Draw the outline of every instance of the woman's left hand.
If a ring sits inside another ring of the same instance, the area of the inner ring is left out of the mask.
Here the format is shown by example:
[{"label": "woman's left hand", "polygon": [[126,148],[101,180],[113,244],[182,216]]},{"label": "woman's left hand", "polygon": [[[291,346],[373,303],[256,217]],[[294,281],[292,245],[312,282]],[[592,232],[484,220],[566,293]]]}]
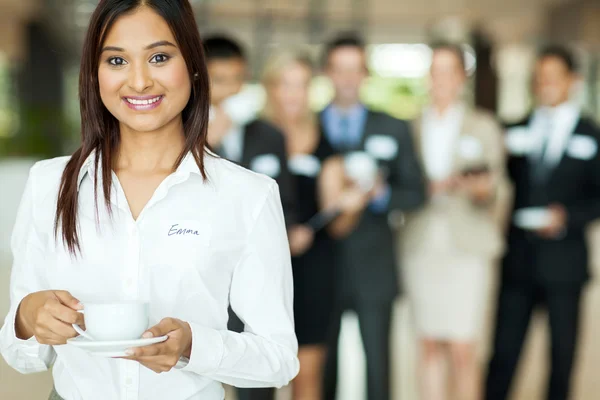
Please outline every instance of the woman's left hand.
[{"label": "woman's left hand", "polygon": [[137,361],[146,367],[157,373],[168,372],[174,367],[182,356],[189,358],[191,354],[192,342],[192,332],[188,323],[174,318],[165,318],[161,322],[144,333],[143,338],[159,337],[167,335],[168,339],[164,342],[144,347],[135,348],[127,350],[129,355],[125,359]]},{"label": "woman's left hand", "polygon": [[314,238],[314,234],[313,230],[309,227],[304,225],[295,225],[290,228],[288,232],[288,238],[290,247],[290,251],[292,256],[299,256],[305,253],[312,246]]}]

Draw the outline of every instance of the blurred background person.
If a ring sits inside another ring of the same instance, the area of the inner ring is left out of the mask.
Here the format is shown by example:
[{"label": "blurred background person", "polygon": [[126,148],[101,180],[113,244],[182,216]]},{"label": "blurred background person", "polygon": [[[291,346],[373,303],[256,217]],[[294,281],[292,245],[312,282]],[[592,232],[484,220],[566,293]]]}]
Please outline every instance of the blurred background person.
[{"label": "blurred background person", "polygon": [[[282,133],[272,125],[260,119],[255,119],[247,105],[236,101],[236,97],[241,91],[247,77],[247,60],[242,48],[237,42],[227,37],[214,35],[204,40],[204,45],[211,88],[211,109],[207,140],[210,146],[221,156],[244,167],[271,177],[278,183],[287,227],[291,252],[296,253],[306,248],[312,242],[312,233],[308,230],[294,226],[296,221],[294,183],[287,166],[286,144]],[[239,400],[271,400],[274,395],[274,388],[237,389]],[[228,328],[236,332],[243,332],[245,328],[243,323],[230,308]]]},{"label": "blurred background person", "polygon": [[569,98],[578,77],[574,57],[567,48],[552,46],[540,52],[535,69],[534,89],[537,105],[530,117],[508,129],[507,142],[510,153],[509,172],[515,188],[514,217],[508,237],[508,249],[503,264],[502,279],[499,295],[493,355],[489,366],[486,394],[486,400],[503,400],[507,398],[534,307],[543,306],[548,312],[551,341],[551,368],[546,398],[550,400],[565,400],[569,398],[572,367],[576,353],[582,290],[589,277],[588,265],[589,261],[584,229],[600,215],[600,155],[598,151],[599,130],[592,121],[581,114],[580,107]]},{"label": "blurred background person", "polygon": [[[238,97],[247,77],[247,60],[243,48],[235,41],[225,36],[214,35],[206,38],[204,43],[211,86],[211,110],[208,137],[209,144],[219,155],[256,172],[265,174],[276,180],[279,186],[287,226],[295,220],[293,184],[287,165],[285,141],[282,133],[270,124],[260,119],[256,119],[252,109]],[[303,246],[307,239],[298,236],[299,247]],[[291,238],[292,246],[296,245],[296,238]]]},{"label": "blurred background person", "polygon": [[[503,135],[500,125],[487,113],[469,106],[462,100],[467,79],[463,49],[458,44],[440,43],[432,46],[433,54],[430,72],[430,102],[414,125],[414,143],[428,181],[428,203],[424,209],[407,214],[400,241],[406,278],[406,288],[420,343],[420,391],[422,400],[439,400],[448,398],[480,400],[480,367],[476,352],[477,335],[481,330],[484,307],[492,265],[502,249],[502,237],[493,212],[497,189],[505,180],[505,165]],[[449,355],[454,396],[448,396],[445,362]]]},{"label": "blurred background person", "polygon": [[326,366],[324,391],[326,400],[335,398],[337,382],[337,349],[341,318],[344,311],[351,309],[357,312],[366,358],[368,400],[386,400],[390,398],[390,331],[393,302],[399,292],[392,231],[388,223],[388,213],[392,210],[411,210],[421,206],[425,198],[425,191],[421,171],[414,150],[408,123],[368,109],[360,100],[360,89],[368,74],[365,45],[360,38],[350,35],[339,37],[326,46],[323,60],[326,74],[333,84],[335,91],[333,102],[319,115],[324,131],[335,150],[347,155],[357,152],[376,160],[380,173],[372,190],[372,197],[364,209],[352,232],[340,242],[338,247],[339,265],[336,281],[336,304],[333,319],[332,337]]},{"label": "blurred background person", "polygon": [[[334,298],[334,271],[335,259],[333,238],[347,234],[357,216],[369,199],[369,194],[354,185],[347,184],[342,162],[320,130],[316,114],[310,109],[309,98],[310,85],[313,77],[313,64],[308,54],[297,50],[285,50],[274,53],[266,63],[262,80],[267,93],[263,117],[281,129],[286,138],[289,170],[294,176],[298,222],[302,224],[293,228],[306,230],[312,238],[303,248],[296,248],[292,255],[292,262],[294,278],[294,309],[295,329],[299,344],[299,355],[301,371],[293,383],[293,398],[297,400],[317,400],[321,398],[323,365],[325,360],[327,335],[330,324]],[[327,223],[327,212],[337,216],[336,210],[342,212],[331,224]],[[315,216],[322,212],[326,219],[321,222]]]}]

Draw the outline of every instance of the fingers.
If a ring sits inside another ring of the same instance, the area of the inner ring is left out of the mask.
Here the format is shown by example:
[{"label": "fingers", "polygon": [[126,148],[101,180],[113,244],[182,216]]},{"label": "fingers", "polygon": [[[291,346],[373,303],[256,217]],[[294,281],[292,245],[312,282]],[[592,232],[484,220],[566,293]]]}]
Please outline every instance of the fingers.
[{"label": "fingers", "polygon": [[81,303],[67,291],[55,291],[53,292],[57,299],[64,305],[74,310],[79,310],[83,309],[83,307]]},{"label": "fingers", "polygon": [[134,348],[127,350],[128,358],[139,360],[143,358],[154,357],[161,355],[167,354],[169,351],[169,347],[166,342],[157,344],[143,347]]},{"label": "fingers", "polygon": [[36,327],[34,332],[36,339],[40,344],[51,345],[65,345],[67,340],[77,335],[71,326],[57,320],[47,322],[47,324],[41,324]]},{"label": "fingers", "polygon": [[172,331],[177,329],[179,327],[173,318],[166,318],[162,320],[158,324],[146,331],[142,336],[144,338],[158,337],[166,335]]},{"label": "fingers", "polygon": [[47,314],[45,320],[40,321],[39,326],[45,330],[50,333],[50,337],[56,337],[60,338],[65,341],[70,338],[76,337],[77,335],[76,331],[73,328],[70,323],[66,323]]},{"label": "fingers", "polygon": [[130,360],[138,362],[157,373],[170,371],[177,363],[179,359],[176,349],[172,349],[173,346],[166,342],[155,345],[130,349],[126,352],[131,355],[124,358]]},{"label": "fingers", "polygon": [[48,301],[44,306],[45,310],[55,318],[59,320],[69,324],[81,323],[84,321],[83,314],[79,313],[57,301]]}]

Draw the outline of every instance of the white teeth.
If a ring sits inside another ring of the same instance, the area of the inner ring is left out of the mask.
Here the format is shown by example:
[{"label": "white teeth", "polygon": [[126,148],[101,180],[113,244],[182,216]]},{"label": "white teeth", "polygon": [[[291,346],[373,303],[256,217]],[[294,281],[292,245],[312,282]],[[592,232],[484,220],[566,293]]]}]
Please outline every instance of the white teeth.
[{"label": "white teeth", "polygon": [[161,95],[157,97],[152,99],[146,100],[139,100],[128,98],[125,99],[131,104],[136,105],[147,105],[152,104],[160,100],[161,99]]}]

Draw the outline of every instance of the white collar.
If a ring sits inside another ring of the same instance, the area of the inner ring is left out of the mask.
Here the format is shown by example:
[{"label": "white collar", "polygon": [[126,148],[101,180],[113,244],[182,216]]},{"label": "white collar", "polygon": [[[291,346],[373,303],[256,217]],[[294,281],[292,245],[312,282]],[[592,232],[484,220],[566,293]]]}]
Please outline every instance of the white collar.
[{"label": "white collar", "polygon": [[457,119],[464,114],[465,106],[462,102],[458,102],[451,105],[447,108],[443,114],[439,114],[436,109],[433,105],[428,106],[425,110],[424,117],[429,120],[438,121],[443,121],[448,120]]},{"label": "white collar", "polygon": [[[95,166],[96,150],[93,150],[82,165],[79,172],[77,185],[78,189],[86,175],[93,177],[95,176]],[[175,174],[193,174],[201,175],[201,172],[191,152],[189,152],[182,161]],[[207,161],[212,157],[219,157],[207,148],[205,148],[205,153],[204,162],[206,171],[208,172],[210,161]],[[99,161],[98,166],[100,172],[103,164]]]},{"label": "white collar", "polygon": [[579,114],[580,110],[579,106],[575,103],[571,101],[567,101],[565,102],[553,107],[545,106],[540,106],[535,109],[534,114],[534,118],[544,117],[551,116],[554,118],[568,118],[574,115]]}]

